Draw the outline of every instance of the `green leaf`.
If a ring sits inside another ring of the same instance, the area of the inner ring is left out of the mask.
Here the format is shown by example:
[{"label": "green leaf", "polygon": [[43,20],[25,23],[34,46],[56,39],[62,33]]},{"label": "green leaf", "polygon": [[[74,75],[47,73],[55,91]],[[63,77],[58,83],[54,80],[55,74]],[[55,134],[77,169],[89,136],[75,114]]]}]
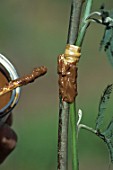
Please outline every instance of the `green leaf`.
[{"label": "green leaf", "polygon": [[107,145],[110,155],[111,161],[113,164],[113,119],[112,119],[108,126],[106,130],[102,133],[100,134],[104,137],[102,138]]},{"label": "green leaf", "polygon": [[113,10],[109,11],[105,10],[107,11],[103,10],[102,15],[102,24],[105,25],[105,29],[104,34],[102,40],[100,44],[100,49],[104,48],[104,52],[105,51],[110,62],[113,67]]},{"label": "green leaf", "polygon": [[103,45],[104,47],[104,51],[105,51],[112,66],[113,66],[113,28],[112,27],[108,29],[106,27],[105,32],[103,38],[101,42],[101,49]]},{"label": "green leaf", "polygon": [[113,119],[112,119],[109,124],[106,130],[102,133],[105,137],[105,138],[110,139],[113,137]]},{"label": "green leaf", "polygon": [[101,126],[103,123],[104,115],[106,107],[107,104],[110,97],[110,95],[112,91],[113,84],[109,85],[108,85],[104,91],[102,96],[101,97],[99,104],[98,113],[96,121],[96,130],[99,131],[100,131]]},{"label": "green leaf", "polygon": [[104,141],[106,144],[107,145],[110,156],[111,161],[113,164],[113,137],[109,138],[107,138],[107,137],[102,134],[104,133],[100,134],[102,133],[98,134],[99,137],[103,140],[104,140]]},{"label": "green leaf", "polygon": [[108,140],[108,142],[106,141],[107,146],[110,154],[111,161],[113,164],[113,143],[112,145],[113,142],[112,142]]}]

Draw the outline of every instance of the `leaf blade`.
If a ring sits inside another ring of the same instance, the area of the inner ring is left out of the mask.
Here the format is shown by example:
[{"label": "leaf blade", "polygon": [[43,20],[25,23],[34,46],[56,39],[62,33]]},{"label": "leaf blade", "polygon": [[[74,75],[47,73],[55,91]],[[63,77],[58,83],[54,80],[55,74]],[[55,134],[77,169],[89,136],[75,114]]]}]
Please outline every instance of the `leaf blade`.
[{"label": "leaf blade", "polygon": [[100,134],[105,137],[103,139],[104,141],[107,145],[109,152],[112,164],[113,162],[113,117],[109,124],[106,130],[102,133]]},{"label": "leaf blade", "polygon": [[104,115],[107,103],[108,103],[110,97],[111,91],[112,93],[113,84],[111,84],[107,86],[104,91],[102,96],[101,96],[99,104],[98,113],[96,120],[96,130],[99,131],[100,131],[100,129],[103,123]]}]

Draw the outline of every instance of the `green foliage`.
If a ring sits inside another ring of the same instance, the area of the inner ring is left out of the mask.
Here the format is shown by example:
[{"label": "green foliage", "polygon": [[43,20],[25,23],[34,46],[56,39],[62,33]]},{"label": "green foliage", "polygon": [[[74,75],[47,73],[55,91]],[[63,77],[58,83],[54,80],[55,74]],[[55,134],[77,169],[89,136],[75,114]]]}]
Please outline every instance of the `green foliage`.
[{"label": "green foliage", "polygon": [[111,139],[113,136],[113,119],[112,119],[109,124],[106,130],[102,133],[107,139]]},{"label": "green foliage", "polygon": [[112,91],[113,84],[109,85],[108,85],[104,91],[102,96],[101,97],[99,104],[98,115],[96,121],[96,130],[99,131],[100,131],[101,125],[103,124],[103,120],[106,107],[107,104],[110,97],[110,95]]},{"label": "green foliage", "polygon": [[104,91],[104,92],[100,100],[99,106],[99,110],[96,122],[96,126],[97,134],[100,138],[104,140],[104,141],[107,145],[110,155],[111,161],[113,164],[113,118],[110,122],[108,126],[104,132],[101,132],[101,125],[103,124],[104,112],[105,114],[106,105],[108,102],[110,98],[110,95],[112,91],[113,84],[109,85],[108,85]]},{"label": "green foliage", "polygon": [[102,138],[100,139],[103,139],[105,143],[106,143],[110,154],[111,161],[113,164],[113,119],[112,119],[109,124],[106,130],[102,133],[97,134]]},{"label": "green foliage", "polygon": [[110,62],[112,65],[113,67],[113,28],[112,27],[110,28],[109,29],[105,28],[105,32],[103,38],[101,42],[101,47],[104,46],[104,50],[106,53]]},{"label": "green foliage", "polygon": [[[104,112],[106,108],[106,104],[107,104],[110,97],[110,95],[112,91],[113,84],[109,85],[108,85],[103,94],[100,100],[99,106],[99,110],[96,122],[96,126],[97,134],[100,138],[104,140],[104,141],[107,145],[110,155],[111,161],[113,164],[113,118],[110,122],[108,126],[105,131],[101,133],[101,125],[103,124]],[[100,46],[100,50],[103,47],[105,51],[112,66],[113,66],[113,10],[110,11],[104,10],[104,6],[102,6],[101,9],[101,15],[102,19],[100,23],[104,25],[105,25],[105,30],[104,35],[101,42]]]},{"label": "green foliage", "polygon": [[113,10],[109,11],[102,9],[101,15],[102,19],[102,24],[106,26],[105,27],[104,35],[101,42],[100,47],[101,49],[103,46],[105,53],[106,51],[106,53],[111,64],[113,67]]}]

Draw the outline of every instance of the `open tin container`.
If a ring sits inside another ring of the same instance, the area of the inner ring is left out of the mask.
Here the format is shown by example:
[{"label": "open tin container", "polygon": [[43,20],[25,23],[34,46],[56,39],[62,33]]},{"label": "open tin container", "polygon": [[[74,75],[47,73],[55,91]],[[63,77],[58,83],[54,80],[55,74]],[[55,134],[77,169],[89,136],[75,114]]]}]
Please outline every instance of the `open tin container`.
[{"label": "open tin container", "polygon": [[[17,88],[12,91],[5,94],[1,96],[0,97],[0,121],[4,122],[7,118],[11,112],[14,107],[15,107],[18,102],[20,96],[20,92],[21,88],[19,87]],[[4,85],[11,81],[16,79],[20,77],[18,75],[16,71],[16,70],[10,61],[5,57],[1,54],[0,55],[0,88],[4,87]]]}]

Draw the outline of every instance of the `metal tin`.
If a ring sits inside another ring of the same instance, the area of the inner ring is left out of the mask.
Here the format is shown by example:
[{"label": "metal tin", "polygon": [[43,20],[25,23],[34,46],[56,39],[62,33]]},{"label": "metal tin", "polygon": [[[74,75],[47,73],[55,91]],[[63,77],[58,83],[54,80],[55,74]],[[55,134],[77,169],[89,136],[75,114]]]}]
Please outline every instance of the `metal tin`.
[{"label": "metal tin", "polygon": [[[10,114],[12,110],[16,105],[18,102],[20,95],[21,88],[19,87],[15,89],[14,89],[11,94],[11,97],[8,103],[1,109],[0,110],[0,121],[3,121],[4,122],[7,118],[9,114]],[[9,81],[14,80],[18,78],[19,78],[19,77],[16,70],[12,64],[6,57],[1,54],[0,55],[0,68],[8,80]]]}]

